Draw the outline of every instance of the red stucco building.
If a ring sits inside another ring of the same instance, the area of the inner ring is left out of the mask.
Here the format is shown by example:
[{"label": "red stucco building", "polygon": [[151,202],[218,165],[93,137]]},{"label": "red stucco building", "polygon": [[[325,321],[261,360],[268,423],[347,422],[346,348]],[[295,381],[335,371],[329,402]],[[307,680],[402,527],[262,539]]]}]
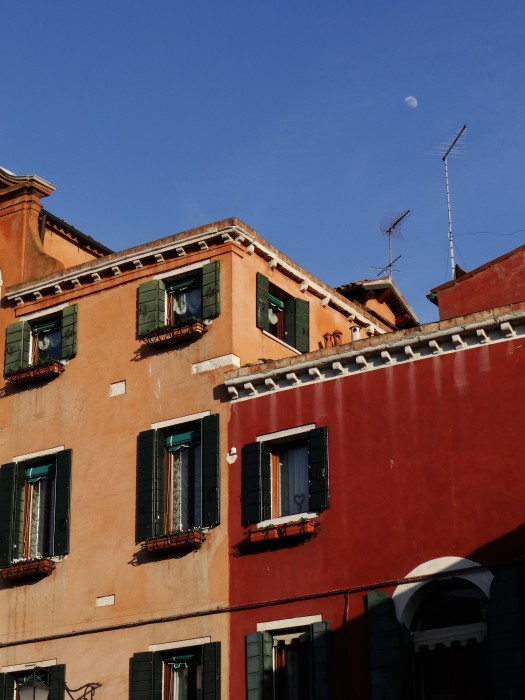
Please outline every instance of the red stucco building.
[{"label": "red stucco building", "polygon": [[439,322],[228,373],[226,381],[232,401],[230,428],[229,525],[232,548],[230,588],[232,611],[231,658],[246,659],[231,676],[230,697],[250,700],[343,698],[471,700],[525,698],[524,631],[524,487],[522,476],[525,452],[522,427],[525,356],[525,251],[525,246],[433,291],[442,315]]}]

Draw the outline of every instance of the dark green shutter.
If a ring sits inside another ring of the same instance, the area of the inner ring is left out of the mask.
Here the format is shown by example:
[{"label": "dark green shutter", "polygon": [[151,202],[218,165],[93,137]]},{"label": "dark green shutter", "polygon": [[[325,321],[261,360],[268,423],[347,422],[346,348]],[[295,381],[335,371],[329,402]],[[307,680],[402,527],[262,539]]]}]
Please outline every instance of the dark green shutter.
[{"label": "dark green shutter", "polygon": [[138,335],[141,337],[165,324],[165,310],[166,300],[165,283],[161,280],[154,280],[140,284],[138,292]]},{"label": "dark green shutter", "polygon": [[15,684],[14,675],[7,673],[3,674],[0,674],[0,700],[13,700],[14,696],[15,688]]},{"label": "dark green shutter", "polygon": [[131,667],[131,700],[162,700],[162,678],[163,664],[161,655],[157,652],[141,652],[133,655]]},{"label": "dark green shutter", "polygon": [[65,696],[64,694],[65,676],[66,666],[62,664],[48,668],[49,672],[48,676],[50,689],[49,696],[49,700],[63,700]]},{"label": "dark green shutter", "polygon": [[260,273],[257,273],[256,278],[256,324],[258,328],[268,331],[269,327],[268,307],[269,303],[269,279]]},{"label": "dark green shutter", "polygon": [[4,374],[6,376],[24,367],[28,366],[29,362],[29,354],[31,334],[31,330],[28,323],[20,322],[8,325],[6,332],[5,355]]},{"label": "dark green shutter", "polygon": [[220,304],[221,300],[220,289],[220,265],[219,261],[214,261],[203,266],[202,275],[203,319],[209,319],[218,316],[220,312]]},{"label": "dark green shutter", "polygon": [[15,552],[14,548],[18,541],[18,535],[15,542],[15,530],[14,526],[16,514],[21,510],[17,508],[19,491],[18,484],[18,476],[24,469],[19,469],[16,463],[3,464],[0,470],[0,566],[4,566],[9,564],[13,558],[21,558],[21,553],[17,547]]},{"label": "dark green shutter", "polygon": [[243,446],[242,457],[242,516],[244,525],[256,523],[271,517],[271,456],[267,445],[262,442],[256,442]]},{"label": "dark green shutter", "polygon": [[309,470],[310,494],[310,511],[319,511],[328,508],[330,503],[329,492],[328,444],[328,429],[323,427],[309,431],[308,436]]},{"label": "dark green shutter", "polygon": [[369,640],[370,700],[404,700],[403,689],[403,640],[401,626],[396,617],[393,600],[386,594],[380,591],[373,591],[367,594],[366,599]]},{"label": "dark green shutter", "polygon": [[62,354],[62,359],[68,359],[74,357],[77,353],[77,336],[78,314],[78,304],[74,304],[63,309],[61,317],[61,332]]},{"label": "dark green shutter", "polygon": [[165,534],[166,530],[166,525],[165,521],[166,489],[173,486],[166,484],[166,436],[163,430],[158,429],[156,433],[155,468],[154,471],[154,520],[153,518],[154,535],[159,536]]},{"label": "dark green shutter", "polygon": [[70,550],[70,544],[69,540],[70,530],[70,502],[71,480],[72,450],[64,450],[56,454],[56,470],[55,483],[56,491],[55,514],[54,547],[53,554],[57,556],[68,554]]},{"label": "dark green shutter", "polygon": [[154,472],[156,449],[156,430],[147,430],[139,434],[138,438],[137,461],[136,511],[136,544],[153,536],[154,532],[155,509],[154,504]]},{"label": "dark green shutter", "polygon": [[302,299],[293,298],[286,301],[285,306],[285,342],[301,352],[308,352],[310,348],[309,331],[309,303]]},{"label": "dark green shutter", "polygon": [[331,634],[329,621],[324,621],[313,623],[310,628],[313,678],[314,700],[331,700],[332,696],[331,689],[331,666],[330,643]]},{"label": "dark green shutter", "polygon": [[247,692],[246,696],[247,700],[271,700],[273,697],[273,639],[271,634],[267,632],[257,632],[246,635],[246,688]]},{"label": "dark green shutter", "polygon": [[203,676],[202,687],[202,700],[220,700],[221,694],[221,646],[219,641],[218,642],[203,644],[202,651]]},{"label": "dark green shutter", "polygon": [[219,416],[215,414],[204,418],[201,424],[202,438],[201,445],[202,467],[202,525],[205,527],[211,527],[219,524],[219,420]]},{"label": "dark green shutter", "polygon": [[515,568],[504,568],[497,572],[491,585],[490,594],[488,625],[492,671],[494,700],[506,700],[511,697],[516,698],[525,698],[525,662],[523,592],[520,588],[519,571]]}]

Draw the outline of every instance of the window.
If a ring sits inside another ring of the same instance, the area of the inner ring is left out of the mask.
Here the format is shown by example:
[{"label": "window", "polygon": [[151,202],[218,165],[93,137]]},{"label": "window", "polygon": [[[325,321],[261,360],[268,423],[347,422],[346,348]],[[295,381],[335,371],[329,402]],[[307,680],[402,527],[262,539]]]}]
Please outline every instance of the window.
[{"label": "window", "polygon": [[0,566],[4,566],[16,561],[44,558],[64,555],[69,552],[70,487],[71,473],[71,450],[64,450],[43,457],[5,464],[0,469]]},{"label": "window", "polygon": [[[64,700],[65,696],[65,692],[64,688],[65,682],[65,665],[57,665],[46,668],[39,668],[37,674],[45,684],[49,686],[49,691],[48,700]],[[19,700],[19,695],[17,691],[18,684],[24,682],[32,675],[32,671],[23,670],[0,674],[0,697],[3,700]]]},{"label": "window", "polygon": [[330,623],[325,621],[301,627],[252,633],[246,636],[246,660],[247,700],[319,700],[330,697],[330,658],[329,647]]},{"label": "window", "polygon": [[6,345],[4,374],[8,376],[21,369],[57,360],[69,359],[75,356],[77,351],[77,335],[78,305],[74,304],[64,308],[58,312],[30,320],[21,321],[8,326],[6,334]]},{"label": "window", "polygon": [[272,439],[258,441],[244,446],[242,459],[243,497],[243,524],[257,523],[279,517],[291,516],[312,511],[319,511],[329,507],[328,455],[327,428],[318,428],[291,435],[286,435]]},{"label": "window", "polygon": [[200,645],[177,648],[164,651],[142,652],[134,655],[132,661],[132,681],[131,700],[220,700],[220,642],[211,642]]},{"label": "window", "polygon": [[256,285],[257,289],[256,300],[256,309],[257,327],[267,332],[291,346],[302,352],[308,352],[310,348],[309,341],[309,303],[304,300],[291,297],[269,283],[268,278],[257,272]]},{"label": "window", "polygon": [[139,434],[138,441],[137,524],[137,542],[169,533],[217,525],[219,518],[219,424],[218,415],[211,415],[200,419],[160,429],[147,430]]},{"label": "window", "polygon": [[171,327],[187,324],[195,320],[212,319],[220,314],[220,263],[216,261],[206,264],[201,268],[185,274],[181,274],[167,280],[158,279],[143,283],[139,286],[138,299],[138,337],[143,337],[164,327]]}]

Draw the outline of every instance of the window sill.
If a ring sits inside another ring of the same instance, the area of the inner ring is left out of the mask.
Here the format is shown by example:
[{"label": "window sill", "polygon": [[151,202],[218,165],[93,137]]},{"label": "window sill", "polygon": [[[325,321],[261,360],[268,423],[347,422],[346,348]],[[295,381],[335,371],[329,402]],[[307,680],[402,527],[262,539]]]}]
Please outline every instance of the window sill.
[{"label": "window sill", "polygon": [[302,353],[294,347],[290,345],[283,340],[282,340],[268,331],[262,330],[263,335],[264,335],[280,344],[297,355],[301,355]]},{"label": "window sill", "polygon": [[283,541],[295,538],[307,539],[315,535],[319,524],[317,520],[308,520],[303,520],[285,523],[281,525],[272,524],[262,528],[257,528],[250,530],[247,534],[247,541],[251,544],[256,544],[279,541]]},{"label": "window sill", "polygon": [[51,574],[55,567],[54,562],[50,559],[39,559],[35,560],[22,561],[0,568],[0,578],[12,580],[16,579],[41,578]]},{"label": "window sill", "polygon": [[205,540],[205,536],[203,532],[199,530],[192,530],[178,533],[172,533],[146,540],[144,547],[150,552],[175,550],[194,549],[199,549]]},{"label": "window sill", "polygon": [[65,367],[60,361],[55,360],[48,363],[40,364],[20,369],[6,376],[6,380],[19,385],[34,383],[56,377],[64,371]]},{"label": "window sill", "polygon": [[207,332],[207,327],[201,320],[176,326],[163,327],[150,332],[142,338],[148,345],[159,346],[173,344],[187,340],[200,337]]}]

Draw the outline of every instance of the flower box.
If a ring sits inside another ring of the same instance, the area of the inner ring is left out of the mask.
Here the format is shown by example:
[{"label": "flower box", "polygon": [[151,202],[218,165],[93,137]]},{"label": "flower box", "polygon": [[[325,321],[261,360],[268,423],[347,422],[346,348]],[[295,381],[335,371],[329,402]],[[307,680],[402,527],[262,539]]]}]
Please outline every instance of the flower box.
[{"label": "flower box", "polygon": [[279,539],[279,530],[277,526],[272,525],[265,528],[256,529],[249,531],[248,536],[248,541],[251,543],[258,543],[277,540]]},{"label": "flower box", "polygon": [[19,369],[12,373],[6,376],[7,381],[20,385],[38,382],[52,378],[62,373],[66,367],[60,362],[55,360],[50,362]]},{"label": "flower box", "polygon": [[191,339],[201,337],[207,330],[206,325],[201,321],[195,321],[181,325],[162,327],[149,333],[143,338],[146,343],[156,346],[163,345],[172,344],[185,341]]},{"label": "flower box", "polygon": [[49,559],[40,559],[34,560],[22,561],[0,568],[0,576],[4,579],[17,579],[43,577],[49,575],[55,567],[55,565],[53,561]]},{"label": "flower box", "polygon": [[282,538],[301,537],[309,537],[314,534],[317,526],[317,522],[313,520],[305,520],[297,522],[293,522],[285,524],[281,527],[280,535]]},{"label": "flower box", "polygon": [[150,552],[173,550],[196,549],[201,546],[205,539],[204,534],[198,530],[191,530],[186,532],[176,533],[172,533],[147,540],[144,547]]}]

